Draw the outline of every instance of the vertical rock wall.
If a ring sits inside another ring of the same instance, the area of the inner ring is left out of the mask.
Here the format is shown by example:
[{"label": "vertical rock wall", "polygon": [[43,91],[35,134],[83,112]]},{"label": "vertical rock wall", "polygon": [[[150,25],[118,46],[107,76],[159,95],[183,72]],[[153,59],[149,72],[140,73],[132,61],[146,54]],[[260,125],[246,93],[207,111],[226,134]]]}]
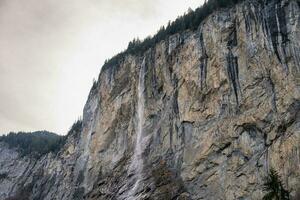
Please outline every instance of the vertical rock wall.
[{"label": "vertical rock wall", "polygon": [[[84,110],[82,131],[79,139],[71,139],[59,156],[48,156],[38,161],[16,160],[27,166],[44,164],[40,176],[26,175],[26,167],[18,171],[28,183],[32,183],[31,194],[32,199],[182,199],[261,199],[263,178],[271,167],[275,168],[281,176],[284,184],[294,197],[300,186],[300,25],[300,14],[299,2],[294,0],[248,0],[232,8],[217,11],[208,17],[195,32],[188,31],[170,36],[167,40],[159,43],[153,48],[140,55],[128,55],[116,65],[102,70],[97,83],[92,89]],[[143,96],[144,100],[143,147],[142,156],[143,167],[141,171],[139,186],[133,193],[129,192],[135,184],[135,175],[129,169],[134,156],[137,138],[139,73],[142,65],[145,72]],[[2,197],[19,192],[17,185],[21,183],[16,173],[11,179],[10,185],[6,186],[1,181]],[[38,174],[40,167],[34,167],[28,172]],[[8,163],[5,157],[3,153],[0,157],[0,163]]]}]

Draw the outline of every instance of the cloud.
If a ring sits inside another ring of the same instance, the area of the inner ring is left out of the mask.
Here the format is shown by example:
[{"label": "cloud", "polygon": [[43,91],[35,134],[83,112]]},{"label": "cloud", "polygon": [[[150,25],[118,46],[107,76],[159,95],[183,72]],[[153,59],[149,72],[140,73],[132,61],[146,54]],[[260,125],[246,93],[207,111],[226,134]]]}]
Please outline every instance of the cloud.
[{"label": "cloud", "polygon": [[154,33],[163,24],[181,14],[190,7],[194,7],[199,4],[199,0],[179,0],[175,4],[174,0],[51,0],[0,0],[0,7],[0,129],[0,133],[12,131],[31,131],[43,129],[65,134],[72,123],[82,112],[93,78],[97,77],[103,62],[125,48],[130,40],[137,36],[141,38]]}]

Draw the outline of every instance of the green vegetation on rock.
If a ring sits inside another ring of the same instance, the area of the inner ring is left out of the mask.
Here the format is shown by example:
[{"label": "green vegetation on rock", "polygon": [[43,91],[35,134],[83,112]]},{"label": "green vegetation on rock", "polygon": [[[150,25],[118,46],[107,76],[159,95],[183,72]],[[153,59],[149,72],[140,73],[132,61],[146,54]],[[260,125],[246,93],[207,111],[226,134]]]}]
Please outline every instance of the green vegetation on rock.
[{"label": "green vegetation on rock", "polygon": [[67,136],[70,136],[71,135],[75,137],[78,137],[82,130],[82,119],[79,119],[75,121],[68,132]]},{"label": "green vegetation on rock", "polygon": [[10,148],[15,148],[19,153],[20,151],[21,156],[28,156],[39,157],[45,154],[50,152],[57,153],[63,145],[65,142],[65,136],[60,136],[54,133],[53,133],[46,131],[35,131],[37,132],[32,132],[28,133],[24,132],[20,132],[16,133],[12,132],[6,135],[0,137],[0,142],[2,142],[6,143],[9,147]]},{"label": "green vegetation on rock", "polygon": [[180,33],[186,30],[197,30],[202,21],[211,14],[218,9],[231,7],[245,0],[208,0],[200,7],[195,10],[189,10],[189,12],[179,17],[173,22],[169,22],[166,27],[162,26],[160,29],[153,37],[149,36],[142,41],[138,39],[135,39],[129,43],[127,49],[113,57],[109,60],[105,61],[103,68],[108,68],[117,64],[124,59],[125,55],[130,54],[136,55],[144,53],[148,49],[154,47],[158,43],[163,40],[164,40],[169,36],[178,33]]},{"label": "green vegetation on rock", "polygon": [[29,156],[38,158],[39,157],[51,152],[54,153],[58,153],[65,143],[66,143],[67,137],[72,136],[76,138],[79,136],[82,129],[82,120],[78,118],[73,124],[68,132],[67,136],[61,136],[51,132],[46,131],[26,132],[11,132],[6,135],[0,136],[0,142],[3,142],[7,144],[10,149],[15,149],[19,152],[21,156]]},{"label": "green vegetation on rock", "polygon": [[263,200],[289,200],[289,192],[285,189],[284,188],[279,176],[277,172],[273,169],[271,169],[268,175],[265,179],[265,181],[263,185],[263,189],[266,193],[263,198]]}]

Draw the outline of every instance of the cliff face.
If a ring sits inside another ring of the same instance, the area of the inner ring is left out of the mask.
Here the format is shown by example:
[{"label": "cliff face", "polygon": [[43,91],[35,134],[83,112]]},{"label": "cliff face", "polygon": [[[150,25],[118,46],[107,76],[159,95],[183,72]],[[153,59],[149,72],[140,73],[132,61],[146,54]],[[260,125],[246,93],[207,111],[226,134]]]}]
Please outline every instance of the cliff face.
[{"label": "cliff face", "polygon": [[91,91],[83,113],[83,125],[79,138],[70,135],[64,148],[57,156],[50,154],[38,160],[22,158],[13,150],[8,150],[3,143],[0,149],[0,173],[5,174],[0,180],[0,198],[26,196],[30,199],[185,199],[261,199],[263,195],[262,188],[263,178],[271,167],[278,171],[286,188],[294,195],[300,187],[300,9],[300,3],[293,0],[271,0],[263,2],[252,0],[237,5],[233,8],[221,10],[209,16],[195,32],[189,31],[172,36],[141,55],[128,55],[116,65],[102,70],[97,83]]}]

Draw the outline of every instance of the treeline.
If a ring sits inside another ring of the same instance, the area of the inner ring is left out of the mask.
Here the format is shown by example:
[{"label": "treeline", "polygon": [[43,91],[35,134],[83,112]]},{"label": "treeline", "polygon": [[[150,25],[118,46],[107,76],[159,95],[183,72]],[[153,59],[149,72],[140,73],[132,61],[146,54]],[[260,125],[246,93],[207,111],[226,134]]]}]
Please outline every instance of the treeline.
[{"label": "treeline", "polygon": [[173,22],[169,22],[167,26],[161,27],[159,31],[152,37],[148,37],[142,41],[138,39],[135,39],[128,44],[128,48],[124,51],[118,54],[109,60],[105,61],[103,68],[107,68],[111,66],[117,65],[120,61],[124,59],[125,55],[130,54],[136,55],[144,53],[148,49],[155,46],[155,44],[159,43],[160,41],[165,40],[168,36],[188,30],[197,30],[200,24],[207,16],[211,14],[215,11],[221,8],[225,8],[230,7],[245,0],[208,0],[200,7],[195,10],[189,10],[189,12],[179,17]]},{"label": "treeline", "polygon": [[78,137],[82,130],[82,123],[83,123],[81,118],[79,118],[79,119],[75,121],[69,130],[67,136],[71,135],[75,137],[75,138]]},{"label": "treeline", "polygon": [[54,133],[53,133],[46,131],[35,131],[37,132],[32,132],[28,133],[24,132],[20,132],[16,133],[12,132],[6,135],[0,137],[0,142],[4,142],[4,143],[8,144],[9,148],[15,148],[21,155],[22,156],[28,156],[39,157],[45,154],[50,152],[57,153],[64,144],[65,142],[65,136],[60,136]]},{"label": "treeline", "polygon": [[16,133],[12,132],[6,135],[0,136],[0,142],[6,143],[11,149],[15,149],[19,152],[21,156],[29,156],[38,158],[41,156],[51,152],[54,153],[58,153],[65,144],[68,137],[71,136],[76,138],[80,135],[82,128],[82,119],[80,118],[75,121],[69,130],[67,136],[61,136],[47,131],[25,132],[20,132]]}]

